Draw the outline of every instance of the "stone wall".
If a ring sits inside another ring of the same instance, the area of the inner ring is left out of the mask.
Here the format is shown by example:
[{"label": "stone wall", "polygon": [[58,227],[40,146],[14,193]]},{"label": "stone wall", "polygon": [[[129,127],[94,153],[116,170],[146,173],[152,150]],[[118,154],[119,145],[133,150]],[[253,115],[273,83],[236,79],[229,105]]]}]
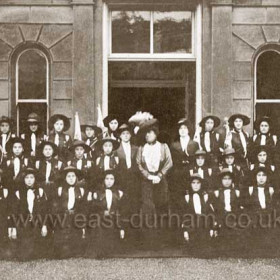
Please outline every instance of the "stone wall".
[{"label": "stone wall", "polygon": [[[94,94],[94,11],[95,8],[93,1],[78,1],[72,2],[61,0],[53,1],[7,1],[0,4],[0,115],[13,115],[13,97],[15,93],[14,87],[15,79],[13,71],[13,54],[29,43],[38,44],[49,53],[50,61],[50,115],[59,112],[73,118],[75,111],[79,111],[82,123],[94,118],[95,111]],[[7,5],[8,2],[14,5]]]}]

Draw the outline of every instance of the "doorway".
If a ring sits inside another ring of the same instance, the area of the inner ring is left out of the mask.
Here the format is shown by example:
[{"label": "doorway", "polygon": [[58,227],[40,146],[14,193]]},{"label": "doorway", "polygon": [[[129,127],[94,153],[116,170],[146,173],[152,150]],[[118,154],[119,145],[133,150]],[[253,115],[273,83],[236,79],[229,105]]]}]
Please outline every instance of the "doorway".
[{"label": "doorway", "polygon": [[190,62],[186,63],[180,62],[109,62],[109,92],[108,109],[109,113],[113,113],[119,115],[122,121],[126,121],[134,114],[138,111],[149,112],[159,120],[160,129],[172,134],[174,126],[179,119],[186,116],[194,126],[195,119],[195,63]]}]

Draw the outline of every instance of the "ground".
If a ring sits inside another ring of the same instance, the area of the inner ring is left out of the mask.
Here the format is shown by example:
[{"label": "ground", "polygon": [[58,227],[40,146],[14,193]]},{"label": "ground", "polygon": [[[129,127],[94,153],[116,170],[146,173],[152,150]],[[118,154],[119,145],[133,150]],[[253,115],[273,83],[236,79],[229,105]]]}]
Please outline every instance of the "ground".
[{"label": "ground", "polygon": [[128,258],[126,259],[114,259],[98,260],[82,259],[56,260],[48,261],[44,260],[27,262],[12,262],[4,261],[0,262],[0,279],[11,279],[15,280],[34,279],[38,280],[43,279],[92,279],[96,280],[101,279],[127,279],[131,280],[136,279],[158,279],[162,280],[167,279],[227,279],[267,279],[271,280],[275,279],[279,279],[280,271],[280,259],[274,259],[207,259],[181,258],[168,258],[152,259],[148,258],[140,259],[134,259]]}]

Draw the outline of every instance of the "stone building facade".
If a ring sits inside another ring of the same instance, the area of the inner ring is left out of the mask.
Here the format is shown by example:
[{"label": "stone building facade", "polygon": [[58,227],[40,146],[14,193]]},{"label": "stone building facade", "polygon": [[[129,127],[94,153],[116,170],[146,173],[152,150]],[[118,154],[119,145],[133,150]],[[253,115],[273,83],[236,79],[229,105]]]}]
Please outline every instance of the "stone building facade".
[{"label": "stone building facade", "polygon": [[1,0],[0,5],[0,114],[12,116],[16,121],[20,131],[21,122],[31,110],[40,112],[45,123],[53,113],[63,113],[73,119],[75,112],[78,111],[82,122],[97,119],[97,104],[101,105],[104,116],[111,112],[121,114],[124,119],[137,110],[149,110],[164,123],[164,128],[169,129],[177,118],[185,115],[195,124],[206,114],[215,114],[222,118],[236,112],[244,113],[255,119],[258,115],[269,114],[280,121],[280,83],[277,78],[280,48],[280,2],[276,0],[106,0]]}]

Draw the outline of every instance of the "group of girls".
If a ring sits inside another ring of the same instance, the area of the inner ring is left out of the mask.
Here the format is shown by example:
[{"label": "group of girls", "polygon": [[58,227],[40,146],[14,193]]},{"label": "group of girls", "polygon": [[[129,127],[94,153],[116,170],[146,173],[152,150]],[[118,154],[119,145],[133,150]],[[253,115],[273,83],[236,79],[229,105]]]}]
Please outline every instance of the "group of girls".
[{"label": "group of girls", "polygon": [[[187,119],[181,119],[174,125],[176,136],[174,142],[166,141],[161,136],[159,121],[146,113],[138,113],[127,122],[121,123],[117,115],[108,115],[104,120],[104,127],[99,128],[93,122],[81,125],[83,140],[72,139],[67,132],[70,127],[69,117],[59,114],[51,116],[48,122],[49,134],[44,134],[40,117],[35,113],[31,113],[25,121],[25,129],[18,136],[13,133],[13,120],[4,116],[0,120],[0,149],[1,153],[0,172],[0,241],[4,249],[7,244],[15,244],[16,253],[26,257],[44,253],[59,256],[68,255],[72,256],[102,252],[113,253],[117,244],[134,243],[152,245],[156,240],[164,245],[168,241],[157,237],[166,235],[166,229],[176,233],[182,241],[187,243],[226,236],[232,232],[232,224],[228,224],[229,216],[239,222],[239,217],[244,215],[247,231],[251,233],[253,227],[261,236],[265,231],[262,226],[262,214],[271,215],[278,210],[279,198],[279,174],[280,161],[277,137],[274,133],[273,121],[268,117],[262,117],[254,122],[254,133],[252,137],[243,129],[251,122],[247,116],[234,113],[222,127],[219,117],[207,116],[202,119],[193,136],[191,131],[192,126]],[[197,220],[208,215],[212,218],[203,224],[191,223],[185,217]],[[140,229],[133,223],[135,215],[146,218]],[[178,225],[168,224],[169,213],[177,215]],[[162,226],[150,227],[155,220],[165,220]],[[236,227],[244,229],[244,224],[235,223]],[[13,254],[8,250],[6,254]]]}]

